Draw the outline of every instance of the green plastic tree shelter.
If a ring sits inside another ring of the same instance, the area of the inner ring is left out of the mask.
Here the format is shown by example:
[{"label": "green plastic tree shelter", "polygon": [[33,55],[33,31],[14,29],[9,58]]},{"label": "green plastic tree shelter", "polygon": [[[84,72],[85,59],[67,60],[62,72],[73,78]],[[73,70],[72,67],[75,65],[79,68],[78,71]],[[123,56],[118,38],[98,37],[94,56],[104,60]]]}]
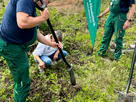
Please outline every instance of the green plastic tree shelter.
[{"label": "green plastic tree shelter", "polygon": [[100,10],[101,0],[83,0],[84,4],[84,6],[86,14],[87,21],[90,35],[92,44],[94,48],[95,39],[98,25],[99,18],[97,17],[99,14]]}]

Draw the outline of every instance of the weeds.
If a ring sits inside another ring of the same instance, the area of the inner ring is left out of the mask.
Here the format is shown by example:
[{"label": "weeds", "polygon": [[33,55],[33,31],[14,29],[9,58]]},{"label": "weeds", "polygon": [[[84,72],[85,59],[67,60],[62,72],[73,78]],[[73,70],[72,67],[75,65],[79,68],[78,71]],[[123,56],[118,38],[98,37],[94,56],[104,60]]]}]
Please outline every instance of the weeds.
[{"label": "weeds", "polygon": [[[133,53],[126,52],[121,58],[118,62],[113,61],[113,56],[112,52],[108,48],[107,53],[107,58],[102,58],[96,55],[100,47],[102,38],[105,22],[107,18],[108,14],[104,16],[100,22],[99,21],[98,29],[95,42],[93,55],[90,57],[86,57],[86,54],[91,51],[92,47],[89,32],[87,28],[87,24],[84,10],[77,13],[68,13],[58,12],[55,7],[49,7],[50,15],[50,19],[54,29],[55,30],[61,29],[63,36],[64,50],[68,51],[68,55],[66,58],[68,62],[73,64],[73,67],[75,74],[77,85],[73,87],[70,82],[70,77],[67,70],[68,70],[67,65],[61,60],[54,66],[56,67],[50,66],[45,69],[45,74],[40,73],[37,67],[37,64],[34,59],[32,54],[29,57],[30,69],[29,69],[31,81],[31,86],[28,98],[27,99],[28,102],[48,102],[46,101],[53,102],[116,102],[118,95],[118,91],[125,91],[126,86],[129,74]],[[12,77],[8,68],[6,62],[3,57],[0,57],[0,101],[2,102],[6,101],[7,102],[13,102],[14,98],[13,97],[13,84]],[[135,25],[131,25],[133,26],[127,30],[124,39],[124,48],[129,48],[129,44],[134,43],[136,39],[135,33]],[[50,30],[46,22],[39,25],[41,31],[45,34],[50,33]],[[108,2],[106,0],[102,0],[101,12],[103,12],[107,7]],[[130,87],[130,91],[135,91],[134,87]],[[133,78],[135,78],[136,71],[134,70]],[[31,48],[32,51],[35,48]],[[113,38],[114,40],[114,35]]]}]

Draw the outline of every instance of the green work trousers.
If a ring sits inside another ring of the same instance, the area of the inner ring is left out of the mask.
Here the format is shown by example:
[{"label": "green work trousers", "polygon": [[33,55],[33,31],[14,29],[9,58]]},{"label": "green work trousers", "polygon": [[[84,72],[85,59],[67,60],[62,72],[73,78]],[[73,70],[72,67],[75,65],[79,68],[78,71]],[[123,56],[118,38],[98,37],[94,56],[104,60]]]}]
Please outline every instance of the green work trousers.
[{"label": "green work trousers", "polygon": [[5,42],[0,38],[0,55],[4,57],[7,62],[13,78],[14,82],[14,96],[15,102],[25,102],[29,92],[30,88],[30,84],[29,69],[29,63],[27,55],[27,50],[28,52],[29,48],[27,45],[21,44],[23,45],[8,44]]},{"label": "green work trousers", "polygon": [[116,12],[111,12],[109,15],[108,19],[107,19],[105,27],[105,31],[102,42],[102,45],[99,51],[98,50],[98,55],[105,55],[106,51],[107,50],[111,39],[114,32],[115,32],[115,41],[116,47],[114,53],[114,59],[119,59],[122,52],[123,43],[123,39],[125,32],[125,30],[123,30],[123,26],[126,20],[126,14],[121,12],[115,13]]},{"label": "green work trousers", "polygon": [[35,33],[33,38],[28,42],[24,44],[11,44],[7,43],[0,38],[0,55],[3,56],[8,64],[10,70],[13,78],[14,84],[14,96],[15,102],[26,102],[26,99],[28,95],[30,89],[30,85],[29,68],[29,63],[27,55],[27,51],[29,50],[29,45],[33,44],[36,41],[37,37],[37,27],[35,27]]}]

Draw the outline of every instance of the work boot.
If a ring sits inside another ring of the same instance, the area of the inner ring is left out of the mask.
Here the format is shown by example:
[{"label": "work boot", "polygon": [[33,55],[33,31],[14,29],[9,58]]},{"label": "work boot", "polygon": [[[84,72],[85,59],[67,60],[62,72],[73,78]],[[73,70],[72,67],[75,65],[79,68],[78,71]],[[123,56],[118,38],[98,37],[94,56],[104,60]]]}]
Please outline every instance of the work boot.
[{"label": "work boot", "polygon": [[55,66],[55,62],[52,61],[50,65]]},{"label": "work boot", "polygon": [[120,58],[120,57],[122,50],[121,50],[116,53],[114,52],[113,56],[114,54],[114,60],[119,60]]},{"label": "work boot", "polygon": [[114,60],[117,61],[120,59],[120,56],[114,56]]},{"label": "work boot", "polygon": [[98,51],[97,55],[102,57],[105,58],[106,57],[105,52]]}]

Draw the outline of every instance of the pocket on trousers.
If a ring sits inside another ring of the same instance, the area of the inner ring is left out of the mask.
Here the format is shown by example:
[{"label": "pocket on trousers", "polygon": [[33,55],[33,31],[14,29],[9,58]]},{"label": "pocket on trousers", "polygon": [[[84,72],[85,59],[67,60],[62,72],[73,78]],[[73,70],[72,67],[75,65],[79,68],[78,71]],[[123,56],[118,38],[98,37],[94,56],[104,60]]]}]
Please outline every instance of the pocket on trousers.
[{"label": "pocket on trousers", "polygon": [[14,60],[20,57],[23,57],[23,52],[24,54],[23,47],[22,49],[21,45],[9,44],[8,43],[7,52],[8,52],[12,55],[11,56]]},{"label": "pocket on trousers", "polygon": [[29,46],[25,44],[21,44],[20,46],[22,50],[26,52],[30,50]]},{"label": "pocket on trousers", "polygon": [[14,58],[13,58],[11,53],[6,49],[4,48],[0,48],[0,55],[4,57],[5,58],[12,60],[14,60]]},{"label": "pocket on trousers", "polygon": [[119,16],[119,20],[123,22],[125,22],[127,18],[126,19],[126,14],[120,14]]},{"label": "pocket on trousers", "polygon": [[5,58],[13,59],[11,57],[11,55],[9,51],[8,51],[6,47],[7,47],[7,43],[5,42],[0,38],[0,55],[4,57]]},{"label": "pocket on trousers", "polygon": [[125,31],[123,30],[118,30],[117,34],[117,38],[123,38],[125,33]]}]

